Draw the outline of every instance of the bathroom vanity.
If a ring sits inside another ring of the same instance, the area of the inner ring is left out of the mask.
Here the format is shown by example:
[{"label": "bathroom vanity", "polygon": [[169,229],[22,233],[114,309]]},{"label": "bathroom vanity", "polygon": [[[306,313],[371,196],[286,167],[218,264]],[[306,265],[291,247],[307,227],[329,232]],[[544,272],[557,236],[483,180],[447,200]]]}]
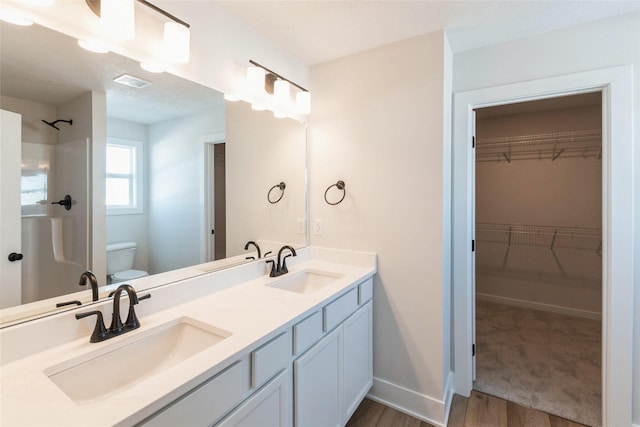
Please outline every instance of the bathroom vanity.
[{"label": "bathroom vanity", "polygon": [[[307,248],[299,251],[297,257],[288,259],[289,273],[274,278],[269,277],[265,263],[260,261],[204,275],[150,290],[151,298],[139,302],[135,309],[142,326],[134,331],[99,343],[88,343],[95,319],[76,320],[73,314],[89,310],[84,308],[3,329],[0,333],[2,348],[0,425],[133,425],[166,426],[172,425],[269,426],[344,425],[372,386],[372,318],[373,276],[377,270],[375,254]],[[111,318],[112,300],[92,305],[91,310],[101,310],[107,323]]]}]

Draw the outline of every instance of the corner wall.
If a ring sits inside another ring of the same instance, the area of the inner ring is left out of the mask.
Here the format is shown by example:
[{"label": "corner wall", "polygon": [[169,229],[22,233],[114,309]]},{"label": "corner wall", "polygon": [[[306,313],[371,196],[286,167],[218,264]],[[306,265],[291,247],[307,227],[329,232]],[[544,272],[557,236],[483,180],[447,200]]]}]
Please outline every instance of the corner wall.
[{"label": "corner wall", "polygon": [[[323,235],[311,235],[311,245],[378,252],[379,272],[374,278],[374,385],[369,396],[435,424],[444,425],[448,408],[450,293],[449,272],[450,174],[450,78],[451,56],[444,32],[438,31],[312,67],[313,99],[309,157],[310,221],[323,220]],[[346,182],[346,199],[336,207],[326,204],[323,197],[326,188],[338,180]]]},{"label": "corner wall", "polygon": [[148,219],[148,193],[149,183],[147,153],[149,148],[148,139],[148,126],[144,124],[108,117],[107,122],[107,138],[118,138],[139,141],[143,143],[143,201],[143,213],[134,214],[106,215],[106,243],[112,243],[130,241],[136,242],[137,246],[133,268],[138,270],[149,271],[149,249],[147,223]]},{"label": "corner wall", "polygon": [[[633,99],[635,122],[633,131],[635,147],[640,147],[640,46],[640,12],[595,22],[499,45],[459,53],[454,56],[454,92],[459,92],[532,80],[627,64],[632,64],[634,68],[634,90]],[[633,423],[640,426],[640,325],[640,268],[635,268],[634,275],[634,312],[633,397]],[[634,156],[635,171],[632,178],[633,190],[630,196],[633,200],[635,224],[633,230],[628,230],[634,237],[635,247],[632,255],[635,266],[640,266],[640,190],[640,169],[640,149],[635,149]]]},{"label": "corner wall", "polygon": [[204,211],[203,189],[204,181],[204,147],[202,136],[224,131],[225,113],[223,109],[215,108],[202,113],[152,124],[148,128],[148,148],[147,152],[148,166],[147,204],[149,253],[149,274],[155,274],[204,262],[201,242],[204,237],[202,226],[203,220],[201,216]]}]

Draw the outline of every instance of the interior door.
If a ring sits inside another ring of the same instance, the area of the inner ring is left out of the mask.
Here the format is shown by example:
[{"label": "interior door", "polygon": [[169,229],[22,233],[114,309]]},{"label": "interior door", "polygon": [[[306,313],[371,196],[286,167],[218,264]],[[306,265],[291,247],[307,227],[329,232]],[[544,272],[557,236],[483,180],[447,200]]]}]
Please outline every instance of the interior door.
[{"label": "interior door", "polygon": [[21,134],[21,115],[3,110],[0,110],[0,226],[0,309],[21,304],[21,198],[20,194]]},{"label": "interior door", "polygon": [[207,243],[206,248],[207,252],[206,257],[206,262],[212,261],[216,259],[216,253],[215,249],[216,243],[215,210],[215,162],[215,155],[214,144],[209,143],[205,143],[206,157],[205,185],[206,221],[207,225],[206,229],[207,235]]},{"label": "interior door", "polygon": [[472,273],[471,277],[472,297],[471,312],[472,326],[472,381],[476,380],[476,302],[476,254],[475,250],[476,242],[476,234],[475,230],[476,218],[476,190],[475,186],[476,180],[475,178],[476,174],[476,142],[476,112],[472,111],[471,117],[472,123],[472,131],[473,139],[472,148],[471,175],[473,178],[473,185],[470,186],[472,194],[473,205],[471,211],[472,223],[473,227],[471,235],[472,235],[472,248],[471,265]]}]

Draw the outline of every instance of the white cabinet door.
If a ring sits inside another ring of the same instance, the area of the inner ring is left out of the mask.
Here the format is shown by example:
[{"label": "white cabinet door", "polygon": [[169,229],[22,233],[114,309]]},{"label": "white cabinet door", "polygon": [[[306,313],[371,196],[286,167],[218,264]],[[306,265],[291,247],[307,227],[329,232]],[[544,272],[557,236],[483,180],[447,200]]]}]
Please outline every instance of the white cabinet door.
[{"label": "white cabinet door", "polygon": [[292,425],[292,397],[291,392],[292,384],[291,369],[287,368],[246,401],[238,408],[217,425],[220,427],[288,427]]},{"label": "white cabinet door", "polygon": [[342,412],[344,424],[351,417],[371,387],[373,375],[372,344],[372,303],[369,302],[350,318],[346,320],[343,326],[343,382],[344,386]]},{"label": "white cabinet door", "polygon": [[294,405],[295,423],[296,427],[332,427],[341,425],[341,418],[340,407],[342,386],[341,382],[342,328],[338,328],[321,340],[306,353],[294,362],[294,384],[295,394]]},{"label": "white cabinet door", "polygon": [[150,418],[139,424],[148,427],[165,427],[184,426],[203,427],[211,425],[228,413],[249,394],[249,376],[248,355],[244,357],[172,403]]}]

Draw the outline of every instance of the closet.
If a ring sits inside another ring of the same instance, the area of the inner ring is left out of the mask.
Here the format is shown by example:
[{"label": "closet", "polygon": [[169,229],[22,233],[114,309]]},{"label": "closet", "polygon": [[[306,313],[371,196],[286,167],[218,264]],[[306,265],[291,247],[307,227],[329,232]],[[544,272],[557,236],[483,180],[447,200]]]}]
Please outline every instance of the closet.
[{"label": "closet", "polygon": [[586,425],[599,426],[601,421],[601,348],[602,264],[602,169],[602,119],[601,92],[476,109],[475,189],[476,291],[476,389]]}]

